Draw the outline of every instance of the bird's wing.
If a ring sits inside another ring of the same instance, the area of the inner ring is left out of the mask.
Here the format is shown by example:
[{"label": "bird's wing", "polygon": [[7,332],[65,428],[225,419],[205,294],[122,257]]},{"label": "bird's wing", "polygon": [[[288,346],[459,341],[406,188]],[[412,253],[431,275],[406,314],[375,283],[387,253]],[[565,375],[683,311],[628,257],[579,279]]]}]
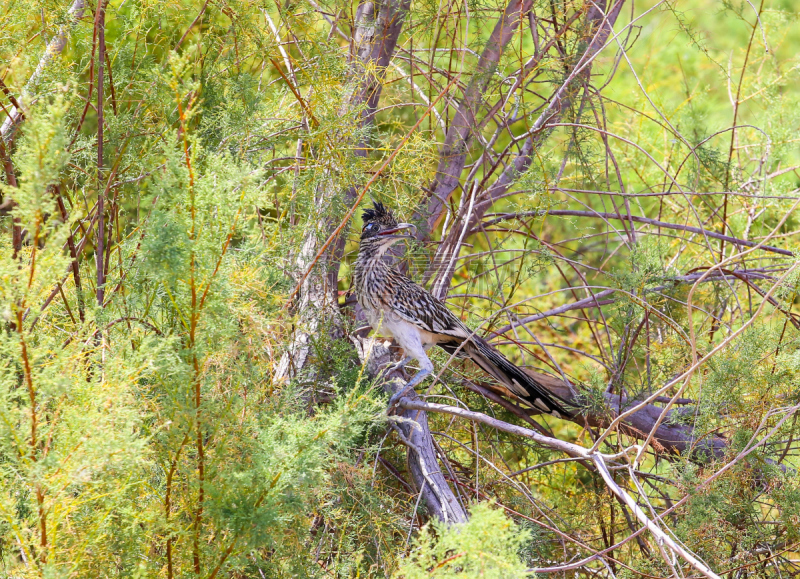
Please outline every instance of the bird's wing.
[{"label": "bird's wing", "polygon": [[397,272],[393,272],[396,278],[391,285],[394,289],[391,297],[392,313],[420,329],[439,336],[439,346],[451,353],[459,352],[459,357],[469,357],[486,372],[501,383],[506,385],[511,392],[525,400],[534,407],[558,417],[571,416],[549,391],[531,376],[516,366],[481,338],[473,335],[472,331],[441,302],[423,288]]},{"label": "bird's wing", "polygon": [[460,341],[468,338],[473,335],[470,329],[441,302],[423,288],[410,280],[405,279],[403,284],[398,284],[393,296],[392,308],[396,314],[406,321],[425,331],[435,334],[455,338]]}]

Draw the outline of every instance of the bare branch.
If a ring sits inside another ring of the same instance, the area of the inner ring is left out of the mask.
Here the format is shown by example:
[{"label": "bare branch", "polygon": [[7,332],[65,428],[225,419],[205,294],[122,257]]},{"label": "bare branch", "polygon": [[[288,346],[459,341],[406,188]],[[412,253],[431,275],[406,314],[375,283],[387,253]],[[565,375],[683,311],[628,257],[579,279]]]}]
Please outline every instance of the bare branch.
[{"label": "bare branch", "polygon": [[660,545],[665,546],[685,560],[692,567],[710,579],[720,579],[718,575],[686,549],[674,540],[646,515],[633,498],[615,482],[608,471],[607,462],[627,457],[631,448],[614,455],[608,455],[571,443],[543,435],[533,430],[507,423],[484,414],[446,405],[409,400],[405,398],[400,400],[400,405],[403,409],[443,413],[464,418],[489,425],[501,431],[525,437],[545,446],[561,451],[570,456],[591,460],[595,465],[608,488],[630,508],[638,520],[653,534]]},{"label": "bare branch", "polygon": [[428,220],[428,230],[422,234],[427,235],[444,208],[444,204],[459,184],[460,176],[463,170],[469,146],[476,123],[476,113],[482,105],[483,95],[506,47],[518,30],[520,23],[524,21],[532,6],[532,0],[510,0],[497,22],[484,48],[469,84],[455,114],[445,137],[445,141],[440,153],[436,176],[430,187],[432,193],[424,215]]},{"label": "bare branch", "polygon": [[[61,53],[65,48],[68,34],[75,25],[83,16],[85,5],[85,0],[74,0],[67,13],[67,23],[61,26],[58,32],[49,43],[35,70],[28,81],[19,100],[22,107],[31,104],[26,102],[35,92],[36,86],[45,69],[55,56]],[[0,137],[9,144],[13,139],[15,131],[24,118],[23,111],[16,105],[11,108],[11,114],[4,121],[0,129]]]},{"label": "bare branch", "polygon": [[[469,229],[473,229],[495,200],[503,196],[512,184],[530,167],[535,152],[552,130],[551,124],[558,122],[562,113],[571,106],[575,85],[579,82],[588,83],[593,61],[606,45],[623,4],[625,0],[617,0],[608,13],[603,12],[606,5],[604,1],[601,6],[593,5],[587,15],[587,21],[592,37],[585,50],[573,67],[566,79],[550,98],[543,110],[527,132],[524,144],[513,162],[509,163],[491,186],[481,196],[469,218]],[[437,193],[430,203],[427,218],[429,231],[440,217],[445,206]],[[460,249],[453,241],[440,245],[434,260],[435,264],[448,262],[448,253]],[[437,273],[434,283],[445,294],[451,283],[444,270]],[[450,230],[449,236],[455,236],[462,226],[455,222]],[[497,162],[489,174],[498,166]]]},{"label": "bare branch", "polygon": [[[639,216],[633,215],[623,217],[616,213],[575,210],[549,210],[506,214],[496,217],[482,224],[485,227],[506,220],[519,217],[542,216],[571,216],[606,219],[611,220],[623,220],[646,224],[663,228],[690,232],[709,237],[724,240],[743,247],[754,247],[789,257],[795,256],[791,251],[766,245],[751,241],[724,235],[703,228],[686,225],[681,225]],[[474,234],[478,230],[472,229],[469,234]]]},{"label": "bare branch", "polygon": [[[437,462],[435,449],[428,424],[426,412],[414,409],[400,411],[400,420],[395,423],[409,449],[408,454],[408,463],[416,487],[421,494],[430,513],[445,523],[452,524],[467,522],[467,514],[450,488]],[[360,358],[371,377],[380,376],[384,369],[391,361],[391,354],[383,344],[373,338],[367,339],[351,337]],[[406,385],[399,370],[382,375],[384,391],[391,396],[403,390]],[[411,392],[407,396],[414,400],[418,400],[415,393]]]}]

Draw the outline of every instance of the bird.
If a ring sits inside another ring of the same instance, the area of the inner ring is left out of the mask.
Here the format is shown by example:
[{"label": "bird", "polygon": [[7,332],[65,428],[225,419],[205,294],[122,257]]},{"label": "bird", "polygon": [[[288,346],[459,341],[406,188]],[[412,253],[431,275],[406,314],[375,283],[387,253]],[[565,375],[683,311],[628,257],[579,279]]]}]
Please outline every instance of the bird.
[{"label": "bird", "polygon": [[412,360],[416,360],[420,368],[403,389],[392,397],[389,407],[433,372],[434,366],[426,352],[435,345],[460,358],[469,358],[484,371],[502,384],[515,395],[537,410],[561,418],[571,417],[564,403],[531,376],[515,365],[478,335],[447,308],[445,304],[387,262],[383,256],[395,242],[414,238],[410,231],[416,232],[416,226],[409,223],[398,223],[392,213],[381,202],[373,201],[373,207],[363,211],[358,255],[354,267],[353,284],[357,299],[373,329],[382,335],[393,338],[404,351],[404,356],[392,369],[402,368]]}]

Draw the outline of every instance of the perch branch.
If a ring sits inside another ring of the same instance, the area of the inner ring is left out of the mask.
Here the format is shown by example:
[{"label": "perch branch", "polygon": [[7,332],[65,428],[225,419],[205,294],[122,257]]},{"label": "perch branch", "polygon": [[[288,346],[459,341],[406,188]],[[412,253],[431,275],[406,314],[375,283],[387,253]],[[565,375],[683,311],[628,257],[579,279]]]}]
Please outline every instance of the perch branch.
[{"label": "perch branch", "polygon": [[626,457],[631,448],[613,455],[593,451],[582,446],[543,435],[531,429],[507,423],[481,413],[447,405],[422,402],[403,397],[398,405],[405,410],[412,410],[443,413],[486,424],[504,432],[522,436],[540,444],[560,451],[573,457],[591,460],[595,465],[608,488],[632,510],[637,518],[653,535],[659,543],[681,557],[692,567],[710,579],[721,579],[710,568],[674,540],[646,515],[631,496],[613,480],[608,470],[607,462]]},{"label": "perch branch", "polygon": [[[402,437],[408,448],[408,463],[415,486],[420,492],[430,513],[440,520],[450,524],[467,522],[467,516],[449,485],[437,462],[435,449],[425,412],[414,409],[401,409],[395,427],[402,433]],[[353,337],[352,339],[359,356],[369,375],[374,377],[380,375],[387,364],[391,363],[391,355],[387,347],[375,339]],[[399,370],[386,373],[383,387],[386,393],[391,396],[404,389],[406,385]],[[415,393],[411,392],[406,398],[419,402]]]}]

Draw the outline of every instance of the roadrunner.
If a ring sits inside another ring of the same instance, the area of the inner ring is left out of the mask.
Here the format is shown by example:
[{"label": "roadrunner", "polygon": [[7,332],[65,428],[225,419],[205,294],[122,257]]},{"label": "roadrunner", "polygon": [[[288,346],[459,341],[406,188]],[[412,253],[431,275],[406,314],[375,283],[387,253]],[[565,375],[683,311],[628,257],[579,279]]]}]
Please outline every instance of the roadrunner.
[{"label": "roadrunner", "polygon": [[435,368],[425,352],[435,345],[460,358],[469,358],[486,372],[508,388],[512,392],[535,408],[558,417],[569,417],[568,413],[541,384],[511,362],[471,330],[440,301],[423,288],[386,263],[382,257],[389,247],[399,240],[411,238],[404,231],[417,228],[411,224],[398,222],[381,203],[375,202],[373,209],[364,210],[360,246],[354,274],[354,283],[358,301],[364,310],[372,328],[384,335],[392,336],[403,350],[405,357],[393,367],[400,368],[415,358],[420,365],[420,369],[408,383],[406,389],[393,397],[392,402],[419,383]]}]

